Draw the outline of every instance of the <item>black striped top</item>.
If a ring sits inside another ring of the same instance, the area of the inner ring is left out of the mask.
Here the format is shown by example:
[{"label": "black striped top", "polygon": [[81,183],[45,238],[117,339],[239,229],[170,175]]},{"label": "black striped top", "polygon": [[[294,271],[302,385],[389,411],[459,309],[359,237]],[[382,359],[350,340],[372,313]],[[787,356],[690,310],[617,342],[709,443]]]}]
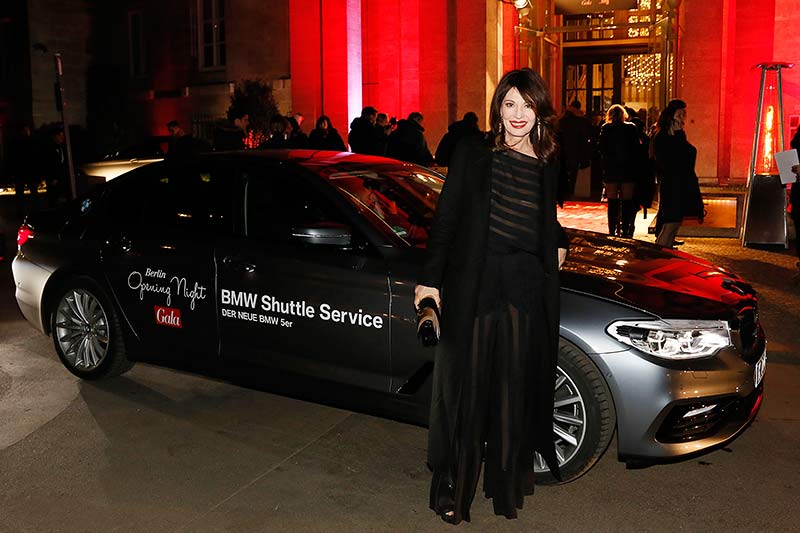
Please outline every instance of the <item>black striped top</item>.
[{"label": "black striped top", "polygon": [[504,152],[495,152],[493,156],[491,174],[492,179],[490,223],[488,245],[490,251],[497,254],[506,254],[521,251],[538,254],[539,250],[541,230],[541,213],[543,165],[539,160],[512,150]]}]

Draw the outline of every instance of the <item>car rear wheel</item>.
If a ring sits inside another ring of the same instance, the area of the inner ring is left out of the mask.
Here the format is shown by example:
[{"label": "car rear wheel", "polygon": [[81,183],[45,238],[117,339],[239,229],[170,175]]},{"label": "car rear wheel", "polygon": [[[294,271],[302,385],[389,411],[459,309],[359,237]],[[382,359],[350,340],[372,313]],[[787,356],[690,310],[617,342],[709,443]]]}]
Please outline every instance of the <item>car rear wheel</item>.
[{"label": "car rear wheel", "polygon": [[126,357],[120,324],[116,312],[101,288],[88,278],[78,278],[64,285],[57,295],[51,318],[51,330],[55,348],[62,362],[70,372],[83,379],[98,379],[122,374],[133,366],[133,362]]},{"label": "car rear wheel", "polygon": [[[612,438],[616,417],[610,392],[602,376],[596,367],[585,354],[569,343],[562,341],[559,346],[558,365],[554,393],[553,433],[562,480],[568,482],[576,479],[591,469],[607,448]],[[536,453],[534,460],[537,484],[554,484],[558,482],[552,475],[540,454]]]}]

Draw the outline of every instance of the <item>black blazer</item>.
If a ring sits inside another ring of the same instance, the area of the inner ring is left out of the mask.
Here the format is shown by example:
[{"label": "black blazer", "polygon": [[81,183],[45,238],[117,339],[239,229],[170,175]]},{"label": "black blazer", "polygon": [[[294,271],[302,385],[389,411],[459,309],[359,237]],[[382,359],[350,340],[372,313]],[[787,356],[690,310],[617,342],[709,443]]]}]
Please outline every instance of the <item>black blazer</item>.
[{"label": "black blazer", "polygon": [[[428,462],[431,467],[449,467],[445,463],[450,454],[447,448],[452,440],[463,378],[463,372],[467,367],[465,360],[470,351],[473,325],[488,242],[491,187],[491,151],[482,141],[470,138],[458,144],[451,160],[448,175],[440,197],[427,246],[426,257],[419,279],[419,284],[440,289],[442,302],[441,337],[436,350],[430,420]],[[536,412],[532,414],[534,421],[534,450],[542,453],[555,476],[559,475],[552,433],[553,392],[557,359],[560,304],[557,250],[559,246],[566,247],[566,237],[556,218],[557,164],[545,165],[541,249],[545,278],[543,300],[545,304],[546,324],[532,324],[533,330],[541,335],[542,356],[536,374],[538,378],[534,384]],[[437,435],[450,435],[449,441],[441,442]]]}]

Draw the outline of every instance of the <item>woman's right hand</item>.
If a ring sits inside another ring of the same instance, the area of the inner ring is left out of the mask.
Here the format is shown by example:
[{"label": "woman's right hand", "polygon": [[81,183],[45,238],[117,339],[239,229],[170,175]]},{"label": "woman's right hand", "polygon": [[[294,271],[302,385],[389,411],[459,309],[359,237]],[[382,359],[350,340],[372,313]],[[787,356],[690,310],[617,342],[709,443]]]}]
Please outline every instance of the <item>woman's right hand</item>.
[{"label": "woman's right hand", "polygon": [[430,297],[434,299],[438,308],[441,309],[440,294],[438,288],[429,287],[421,285],[417,285],[415,288],[414,303],[415,308],[418,309],[419,307],[419,303],[425,298]]}]

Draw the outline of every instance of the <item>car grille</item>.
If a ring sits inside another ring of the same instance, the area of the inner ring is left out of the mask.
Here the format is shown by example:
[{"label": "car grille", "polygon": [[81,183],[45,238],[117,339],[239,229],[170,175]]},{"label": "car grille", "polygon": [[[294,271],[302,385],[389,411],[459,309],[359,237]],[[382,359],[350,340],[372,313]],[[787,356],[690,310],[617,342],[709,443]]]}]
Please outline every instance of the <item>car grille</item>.
[{"label": "car grille", "polygon": [[742,358],[749,363],[755,363],[761,355],[765,347],[765,339],[758,318],[757,308],[753,307],[749,307],[744,309],[738,314],[736,319],[730,321],[729,324],[732,334],[732,339]]},{"label": "car grille", "polygon": [[[656,434],[656,440],[665,443],[679,443],[693,441],[713,436],[725,425],[732,422],[740,424],[748,419],[754,410],[758,407],[763,390],[763,386],[755,390],[748,397],[727,397],[695,403],[676,406],[669,413]],[[699,411],[697,415],[685,416],[693,411]]]}]

